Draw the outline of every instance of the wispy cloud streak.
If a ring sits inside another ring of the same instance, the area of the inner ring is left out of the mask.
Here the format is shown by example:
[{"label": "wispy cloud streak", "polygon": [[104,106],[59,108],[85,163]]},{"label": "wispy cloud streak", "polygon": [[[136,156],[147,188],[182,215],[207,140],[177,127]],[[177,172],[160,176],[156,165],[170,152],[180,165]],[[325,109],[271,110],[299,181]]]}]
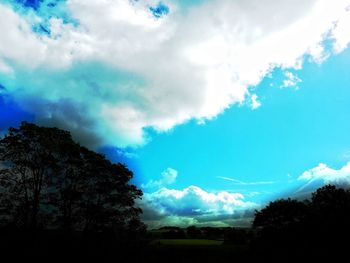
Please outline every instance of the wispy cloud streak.
[{"label": "wispy cloud streak", "polygon": [[277,183],[277,181],[262,181],[250,182],[246,182],[232,178],[228,177],[217,176],[217,178],[224,180],[229,181],[237,185],[268,185]]}]

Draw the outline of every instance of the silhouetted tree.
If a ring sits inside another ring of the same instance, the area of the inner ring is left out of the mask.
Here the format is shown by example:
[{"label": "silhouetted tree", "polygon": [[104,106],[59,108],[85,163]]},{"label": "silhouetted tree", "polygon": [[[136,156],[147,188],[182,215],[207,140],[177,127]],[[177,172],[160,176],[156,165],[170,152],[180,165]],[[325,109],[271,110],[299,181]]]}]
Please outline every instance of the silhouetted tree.
[{"label": "silhouetted tree", "polygon": [[0,171],[1,203],[2,211],[1,215],[2,221],[12,222],[19,226],[30,228],[36,228],[39,224],[43,224],[46,218],[52,214],[54,208],[48,206],[50,193],[52,190],[52,182],[55,175],[60,169],[60,163],[65,153],[63,151],[67,143],[71,143],[70,136],[67,132],[54,128],[45,128],[24,122],[19,129],[10,128],[7,135],[0,142],[0,157],[1,167]]},{"label": "silhouetted tree", "polygon": [[310,207],[309,225],[312,232],[313,241],[319,248],[323,247],[328,250],[332,247],[335,249],[339,249],[344,246],[347,242],[343,242],[350,236],[350,194],[349,190],[338,188],[332,185],[327,185],[316,190],[312,195],[312,200]]},{"label": "silhouetted tree", "polygon": [[312,195],[312,207],[317,210],[318,213],[329,214],[329,216],[337,216],[337,213],[342,213],[343,215],[348,214],[350,207],[350,194],[349,190],[346,190],[342,188],[338,188],[333,185],[327,185],[320,188],[315,191]]},{"label": "silhouetted tree", "polygon": [[253,227],[284,227],[284,226],[299,222],[306,216],[307,209],[307,205],[303,202],[291,199],[282,199],[272,202],[267,206],[260,211],[256,211],[255,217],[253,223]]},{"label": "silhouetted tree", "polygon": [[332,258],[344,256],[347,249],[347,243],[350,233],[350,191],[330,185],[328,185],[316,190],[312,195],[311,200],[302,202],[290,199],[271,202],[267,207],[256,213],[253,225],[257,232],[257,238],[254,244],[257,249],[264,253],[270,253],[270,255],[278,255],[289,254],[296,257],[304,256],[315,257],[319,256]]},{"label": "silhouetted tree", "polygon": [[68,132],[55,128],[46,128],[23,122],[19,129],[10,128],[8,133],[0,142],[0,189],[1,197],[0,201],[1,221],[2,225],[12,223],[20,227],[35,229],[39,225],[44,227],[59,228],[70,230],[83,230],[93,232],[98,232],[113,228],[116,232],[120,233],[124,230],[136,231],[145,229],[138,216],[142,211],[135,206],[135,199],[141,197],[142,192],[129,182],[133,175],[127,167],[121,164],[113,164],[102,155],[89,150],[74,142]]},{"label": "silhouetted tree", "polygon": [[121,164],[113,164],[103,156],[88,150],[85,148],[81,148],[81,153],[84,163],[83,171],[84,175],[80,185],[81,189],[81,196],[79,200],[79,207],[81,210],[78,216],[81,216],[85,219],[82,221],[84,230],[101,230],[104,228],[110,228],[114,224],[120,228],[127,228],[131,224],[135,224],[135,221],[141,212],[140,208],[136,208],[134,200],[141,196],[142,192],[133,185],[127,183],[133,176],[131,171]]}]

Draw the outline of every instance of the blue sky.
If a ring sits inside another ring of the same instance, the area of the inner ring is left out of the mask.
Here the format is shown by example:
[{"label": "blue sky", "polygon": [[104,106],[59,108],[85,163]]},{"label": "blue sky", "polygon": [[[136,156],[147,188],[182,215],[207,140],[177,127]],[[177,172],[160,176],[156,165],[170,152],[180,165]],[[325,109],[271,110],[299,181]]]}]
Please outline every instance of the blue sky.
[{"label": "blue sky", "polygon": [[[288,189],[288,184],[293,187],[297,177],[310,167],[317,166],[320,162],[324,162],[334,167],[340,167],[349,160],[350,137],[348,135],[350,125],[347,119],[350,113],[349,101],[350,97],[350,77],[347,71],[350,65],[350,51],[346,50],[341,54],[331,58],[322,65],[306,64],[303,70],[297,71],[298,76],[302,79],[302,83],[298,84],[298,88],[279,88],[283,79],[279,70],[273,73],[271,77],[265,79],[257,88],[257,93],[261,99],[263,105],[254,111],[246,105],[233,107],[204,125],[198,125],[193,121],[176,128],[171,132],[155,136],[151,143],[135,151],[139,159],[142,173],[147,178],[154,178],[160,175],[164,168],[171,167],[180,171],[176,187],[183,188],[190,184],[199,185],[204,188],[213,190],[228,189],[232,191],[270,191],[277,195]],[[237,184],[217,177],[227,177],[250,183],[258,183],[249,186]],[[257,182],[266,182],[261,185]]]},{"label": "blue sky", "polygon": [[265,1],[251,0],[243,1],[213,0],[193,1],[115,0],[103,3],[96,0],[76,1],[67,0],[17,1],[0,0],[0,15],[4,18],[0,28],[5,33],[0,38],[0,134],[4,134],[8,127],[18,125],[23,119],[40,125],[55,126],[71,131],[76,140],[92,149],[104,152],[111,160],[125,162],[135,173],[134,182],[146,193],[140,203],[144,211],[144,220],[151,227],[166,225],[248,225],[255,210],[277,197],[302,196],[324,183],[350,184],[350,125],[348,121],[350,93],[350,60],[349,1],[341,0],[331,3],[323,0],[303,1]]}]

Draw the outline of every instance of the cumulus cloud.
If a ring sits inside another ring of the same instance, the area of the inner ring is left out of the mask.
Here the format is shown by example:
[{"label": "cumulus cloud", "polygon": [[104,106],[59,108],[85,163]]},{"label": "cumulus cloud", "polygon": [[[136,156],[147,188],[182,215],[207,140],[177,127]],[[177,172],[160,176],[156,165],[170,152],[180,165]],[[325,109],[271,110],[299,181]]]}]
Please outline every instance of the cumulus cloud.
[{"label": "cumulus cloud", "polygon": [[244,201],[244,196],[239,193],[220,192],[216,193],[208,192],[196,186],[190,186],[182,190],[177,190],[164,188],[152,193],[145,193],[145,200],[150,203],[159,211],[168,214],[172,214],[186,216],[222,214],[234,214],[235,211],[248,208],[254,207],[255,203]]},{"label": "cumulus cloud", "polygon": [[[349,0],[315,0],[305,1],[299,0],[267,1],[249,0],[220,0],[206,1],[183,12],[176,2],[149,0],[141,1],[117,0],[69,0],[60,2],[60,9],[65,8],[67,12],[57,12],[71,15],[70,19],[56,15],[51,16],[43,15],[42,6],[32,11],[20,12],[8,3],[0,4],[1,32],[11,32],[0,36],[0,82],[22,107],[36,114],[43,124],[68,119],[68,128],[78,127],[93,134],[97,143],[121,146],[143,144],[148,140],[144,128],[151,127],[158,131],[165,131],[190,119],[204,120],[211,119],[235,103],[243,103],[246,98],[251,98],[252,108],[261,106],[256,95],[250,96],[249,88],[256,85],[276,67],[286,68],[301,68],[304,55],[310,55],[316,62],[325,56],[324,40],[331,39],[334,43],[334,52],[340,52],[346,48],[350,40],[348,26],[349,14]],[[68,103],[77,109],[84,109],[84,115],[76,114],[69,118],[64,107]],[[33,25],[42,25],[46,26],[44,32],[38,32]],[[43,1],[43,10],[47,11],[48,1]],[[33,105],[32,101],[40,99],[40,103]]]},{"label": "cumulus cloud", "polygon": [[141,187],[145,188],[160,187],[168,185],[175,183],[176,179],[178,175],[178,171],[172,168],[167,168],[166,170],[161,173],[161,178],[158,180],[152,180],[145,184],[142,184]]},{"label": "cumulus cloud", "polygon": [[258,207],[255,203],[244,200],[244,196],[239,193],[231,193],[224,191],[215,193],[206,191],[196,186],[190,186],[181,190],[164,188],[152,193],[145,193],[141,205],[144,211],[144,219],[147,223],[152,225],[163,224],[189,225],[190,224],[215,225],[219,224],[225,226],[234,224],[234,221],[241,221],[245,218],[247,223],[252,216],[249,212]]},{"label": "cumulus cloud", "polygon": [[303,174],[298,177],[298,180],[308,181],[309,182],[318,181],[322,181],[326,184],[330,184],[343,185],[350,186],[350,162],[347,163],[347,164],[339,169],[334,169],[323,163],[321,163],[317,166],[304,172]]}]

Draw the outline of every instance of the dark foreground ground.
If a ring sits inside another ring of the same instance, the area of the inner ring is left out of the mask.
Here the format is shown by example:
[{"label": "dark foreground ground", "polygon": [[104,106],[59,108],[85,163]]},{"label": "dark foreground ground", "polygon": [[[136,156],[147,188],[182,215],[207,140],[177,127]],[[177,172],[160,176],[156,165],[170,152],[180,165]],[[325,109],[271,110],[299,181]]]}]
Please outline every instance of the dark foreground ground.
[{"label": "dark foreground ground", "polygon": [[248,246],[241,246],[227,245],[220,241],[213,240],[181,239],[153,240],[143,244],[117,244],[114,239],[98,236],[85,238],[79,237],[69,237],[65,235],[56,233],[26,234],[11,233],[12,237],[1,235],[0,256],[2,259],[6,258],[8,263],[18,260],[25,260],[34,259],[34,262],[53,262],[82,261],[91,260],[95,262],[246,262],[249,256]]},{"label": "dark foreground ground", "polygon": [[6,232],[8,233],[1,232],[0,239],[0,262],[14,262],[18,261],[25,262],[55,262],[166,262],[216,262],[303,262],[307,260],[311,262],[339,262],[336,255],[330,255],[321,249],[310,254],[304,255],[294,250],[293,245],[286,250],[271,248],[265,251],[250,244],[239,245],[235,244],[228,244],[221,240],[199,239],[159,239],[147,240],[147,242],[136,242],[127,244],[116,241],[113,237],[106,234],[83,236],[79,233],[71,234],[67,234],[56,232],[45,231],[40,233]]}]

